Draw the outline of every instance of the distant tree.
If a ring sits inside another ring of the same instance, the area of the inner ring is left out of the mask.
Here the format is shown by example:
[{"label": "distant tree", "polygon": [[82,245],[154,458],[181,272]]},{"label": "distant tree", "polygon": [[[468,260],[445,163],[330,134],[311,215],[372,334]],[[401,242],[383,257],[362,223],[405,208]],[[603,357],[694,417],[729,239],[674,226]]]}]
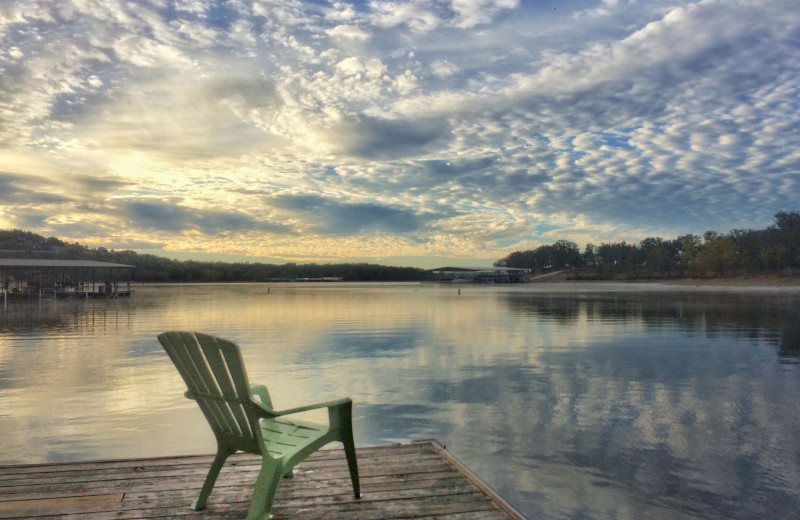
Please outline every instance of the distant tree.
[{"label": "distant tree", "polygon": [[638,254],[636,246],[624,242],[603,243],[599,246],[598,251],[601,261],[605,265],[614,266],[618,268],[625,266],[635,266]]},{"label": "distant tree", "polygon": [[664,240],[659,237],[652,237],[642,240],[639,246],[639,253],[640,265],[652,273],[660,273],[664,274],[669,273],[679,268],[680,258],[680,249],[678,244],[673,241]]},{"label": "distant tree", "polygon": [[566,240],[559,240],[552,244],[543,245],[533,250],[529,250],[513,252],[493,264],[498,267],[507,267],[529,269],[540,272],[579,266],[582,262],[582,258],[576,243]]},{"label": "distant tree", "polygon": [[767,269],[765,261],[768,259],[761,254],[767,248],[769,239],[767,230],[759,230],[761,231],[736,229],[731,231],[727,236],[734,242],[738,255],[738,263],[740,268],[750,273],[757,273],[765,271]]},{"label": "distant tree", "polygon": [[694,275],[705,276],[723,276],[734,273],[739,266],[736,245],[733,239],[728,236],[721,236],[717,234],[713,238],[707,239],[689,266],[690,273]]},{"label": "distant tree", "polygon": [[681,269],[686,270],[698,253],[702,245],[702,239],[698,235],[688,234],[677,238],[679,250],[680,264]]},{"label": "distant tree", "polygon": [[577,244],[574,242],[566,240],[558,240],[552,245],[551,260],[552,269],[562,269],[572,267],[578,267],[581,263],[581,258],[580,251]]},{"label": "distant tree", "polygon": [[535,269],[536,265],[535,258],[535,250],[527,250],[523,251],[519,251],[513,252],[492,264],[497,267],[504,267],[528,269]]},{"label": "distant tree", "polygon": [[582,262],[584,266],[589,267],[595,267],[597,264],[597,248],[594,244],[588,243],[585,246],[584,252],[582,256]]},{"label": "distant tree", "polygon": [[775,215],[774,222],[778,232],[777,241],[785,249],[784,258],[784,267],[797,269],[800,268],[800,212],[791,212],[781,211]]}]

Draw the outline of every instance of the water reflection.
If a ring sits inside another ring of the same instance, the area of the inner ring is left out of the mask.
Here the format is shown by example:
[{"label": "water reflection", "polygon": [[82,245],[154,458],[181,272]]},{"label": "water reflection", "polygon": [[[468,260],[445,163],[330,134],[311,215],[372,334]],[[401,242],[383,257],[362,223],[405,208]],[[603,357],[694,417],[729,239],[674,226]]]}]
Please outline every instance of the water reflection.
[{"label": "water reflection", "polygon": [[343,395],[355,398],[356,442],[364,445],[435,437],[528,516],[540,518],[794,518],[800,503],[800,406],[800,367],[780,363],[796,358],[800,331],[795,324],[800,292],[714,292],[635,286],[465,287],[460,294],[448,287],[412,285],[296,285],[182,286],[142,288],[131,301],[92,303],[18,315],[0,322],[0,429],[19,433],[0,442],[0,462],[31,462],[214,452],[214,440],[195,404],[182,398],[183,385],[154,337],[165,329],[202,329],[240,342],[251,379],[270,384],[275,403],[283,407]]},{"label": "water reflection", "polygon": [[787,355],[800,354],[800,331],[795,323],[797,316],[797,297],[790,292],[774,294],[752,293],[733,293],[729,291],[714,291],[702,292],[695,290],[684,292],[670,291],[667,296],[658,292],[600,294],[577,297],[571,294],[543,295],[536,293],[520,293],[505,295],[511,313],[535,316],[571,327],[582,321],[607,323],[624,322],[641,325],[649,329],[665,326],[681,328],[688,331],[701,332],[709,336],[732,333],[739,337],[754,339],[763,339],[780,345],[781,353]]},{"label": "water reflection", "polygon": [[781,361],[788,364],[795,363],[800,363],[800,326],[793,322],[788,325],[784,326],[781,331],[779,355],[781,356]]}]

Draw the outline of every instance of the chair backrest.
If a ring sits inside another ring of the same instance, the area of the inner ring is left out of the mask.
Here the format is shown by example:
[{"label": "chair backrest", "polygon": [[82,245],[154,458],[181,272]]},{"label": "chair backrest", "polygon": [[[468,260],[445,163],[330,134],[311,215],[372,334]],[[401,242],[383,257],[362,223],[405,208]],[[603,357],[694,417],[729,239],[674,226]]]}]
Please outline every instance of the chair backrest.
[{"label": "chair backrest", "polygon": [[196,332],[171,331],[160,334],[158,338],[187,385],[186,396],[197,401],[218,440],[235,450],[240,450],[252,453],[260,453],[260,447],[263,443],[258,419],[251,398],[250,387],[239,348],[235,343],[224,339]]}]

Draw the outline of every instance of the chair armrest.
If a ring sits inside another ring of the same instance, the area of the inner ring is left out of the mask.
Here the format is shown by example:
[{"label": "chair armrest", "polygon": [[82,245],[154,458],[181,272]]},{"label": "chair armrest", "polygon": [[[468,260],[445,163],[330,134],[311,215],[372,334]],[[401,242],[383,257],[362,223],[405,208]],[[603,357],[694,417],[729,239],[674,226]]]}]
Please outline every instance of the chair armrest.
[{"label": "chair armrest", "polygon": [[339,407],[353,402],[350,398],[343,398],[335,400],[313,404],[280,411],[271,410],[275,416],[280,416],[293,414],[316,409]]},{"label": "chair armrest", "polygon": [[293,408],[284,410],[274,410],[255,401],[255,404],[259,405],[259,410],[263,412],[265,416],[270,418],[283,416],[307,411],[326,408],[335,410],[343,406],[352,404],[352,401],[349,397],[335,400],[313,404]]},{"label": "chair armrest", "polygon": [[250,387],[251,394],[253,394],[259,397],[261,401],[261,405],[267,408],[271,408],[272,405],[266,385],[256,384],[251,384]]}]

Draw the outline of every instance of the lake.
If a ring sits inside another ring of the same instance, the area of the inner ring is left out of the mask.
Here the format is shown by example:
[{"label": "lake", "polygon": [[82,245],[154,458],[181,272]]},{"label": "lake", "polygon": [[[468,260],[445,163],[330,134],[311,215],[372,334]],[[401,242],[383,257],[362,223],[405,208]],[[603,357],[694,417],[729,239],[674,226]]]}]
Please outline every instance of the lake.
[{"label": "lake", "polygon": [[353,399],[356,443],[361,446],[434,438],[527,517],[549,519],[797,518],[800,500],[800,294],[797,288],[730,289],[642,284],[557,284],[475,285],[307,283],[303,284],[218,284],[136,286],[132,299],[15,303],[0,314],[0,462],[9,464],[214,453],[214,437],[196,405],[183,397],[184,385],[155,337],[165,330],[199,330],[226,337],[240,343],[251,381],[267,383],[278,409],[350,395]]}]

